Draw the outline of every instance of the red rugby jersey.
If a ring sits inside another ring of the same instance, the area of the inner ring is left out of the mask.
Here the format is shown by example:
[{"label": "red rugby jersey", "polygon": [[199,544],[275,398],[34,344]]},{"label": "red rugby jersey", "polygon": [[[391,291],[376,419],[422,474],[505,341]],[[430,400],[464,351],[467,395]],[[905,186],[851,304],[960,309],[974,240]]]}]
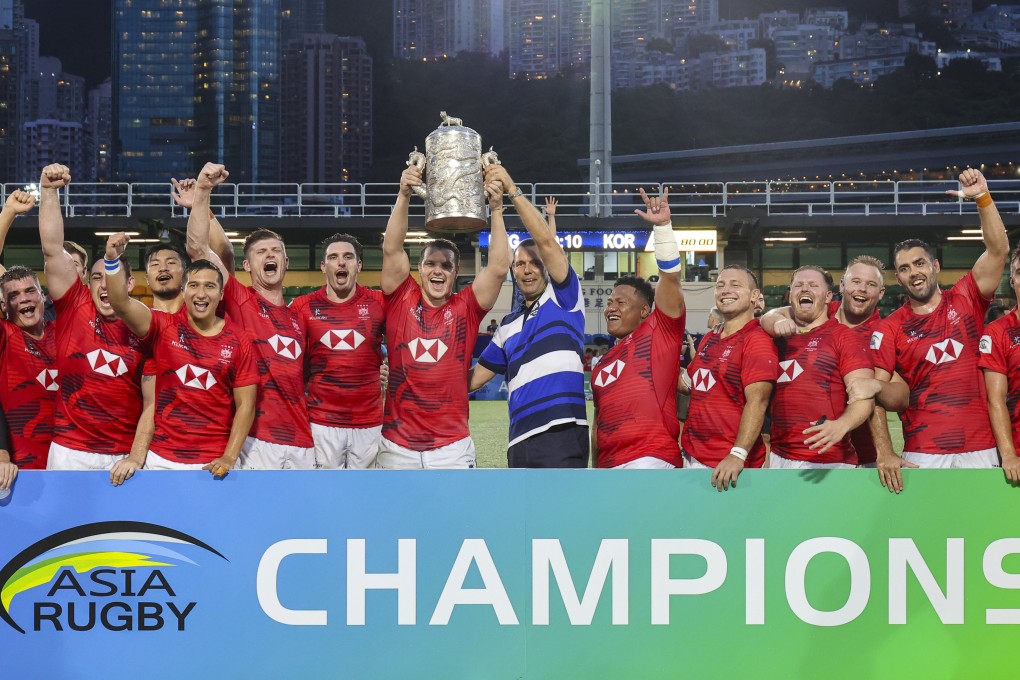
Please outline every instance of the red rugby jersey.
[{"label": "red rugby jersey", "polygon": [[826,322],[806,333],[777,341],[780,371],[772,404],[771,446],[774,452],[786,458],[819,463],[845,463],[857,465],[857,458],[849,435],[823,453],[810,449],[803,441],[809,437],[802,432],[823,417],[830,421],[839,418],[845,410],[847,397],[843,377],[853,370],[873,368],[866,338],[842,325],[833,317]]},{"label": "red rugby jersey", "polygon": [[9,428],[11,462],[23,469],[45,469],[49,447],[53,437],[53,427],[59,387],[56,359],[56,333],[52,324],[47,325],[42,339],[36,339],[9,321],[0,321],[0,398]]},{"label": "red rugby jersey", "polygon": [[233,388],[259,384],[258,369],[250,337],[241,327],[228,320],[220,333],[215,336],[203,336],[178,315],[155,313],[152,317],[149,333],[143,341],[153,349],[156,381],[155,433],[149,448],[161,457],[180,463],[207,463],[222,455],[228,443],[234,411]]},{"label": "red rugby jersey", "polygon": [[234,276],[229,276],[225,287],[224,302],[226,317],[241,326],[251,337],[256,352],[260,381],[255,420],[250,433],[252,437],[271,443],[306,448],[313,447],[304,387],[304,336],[295,311],[288,307],[271,304],[253,290],[241,284]]},{"label": "red rugby jersey", "polygon": [[54,300],[56,312],[57,367],[60,378],[59,398],[55,417],[54,440],[57,444],[74,450],[108,454],[126,454],[130,451],[142,405],[140,382],[146,354],[139,339],[120,320],[106,321],[93,304],[89,289],[77,278],[63,297]]},{"label": "red rugby jersey", "polygon": [[[851,441],[857,453],[858,464],[863,465],[877,462],[877,452],[869,424],[867,422],[851,432]],[[863,335],[866,343],[870,343],[871,336],[881,318],[877,308],[870,317],[863,323],[848,330]],[[841,301],[832,301],[829,306],[829,316],[834,318],[840,306]]]},{"label": "red rugby jersey", "polygon": [[1009,412],[1014,445],[1020,452],[1020,322],[1016,314],[1017,309],[1015,306],[1007,315],[990,323],[986,328],[979,345],[980,356],[979,361],[980,368],[1005,375],[1007,379],[1006,405]]},{"label": "red rugby jersey", "polygon": [[631,334],[621,340],[601,359],[590,377],[597,415],[598,467],[603,468],[615,467],[643,457],[655,457],[679,467],[683,465],[679,444],[680,427],[676,412],[676,387],[679,376],[679,364],[686,313],[677,318],[672,318],[656,309]]},{"label": "red rugby jersey", "polygon": [[[753,320],[735,333],[724,338],[716,331],[711,331],[704,337],[688,370],[691,381],[690,411],[682,435],[683,450],[699,462],[714,469],[735,444],[740,420],[746,400],[744,390],[748,385],[758,382],[775,382],[778,376],[778,356],[775,343],[760,327],[758,320]],[[745,463],[746,467],[761,468],[765,459],[765,445],[759,433]]]},{"label": "red rugby jersey", "polygon": [[487,310],[479,305],[471,287],[462,290],[440,307],[434,308],[424,302],[419,282],[409,276],[393,293],[385,296],[386,319],[385,324],[390,369],[382,434],[389,440],[411,450],[424,451],[446,446],[469,436],[467,376],[480,323]]},{"label": "red rugby jersey", "polygon": [[990,301],[981,295],[972,273],[968,273],[950,291],[944,291],[939,306],[929,315],[915,315],[908,303],[877,324],[870,341],[876,367],[900,373],[910,387],[910,404],[902,416],[905,451],[938,454],[950,454],[987,449],[995,446],[988,416],[983,375],[978,367],[979,343],[983,330],[983,319]]},{"label": "red rugby jersey", "polygon": [[383,405],[379,372],[382,359],[381,347],[383,338],[385,312],[382,292],[358,285],[352,297],[339,304],[328,299],[325,288],[295,299],[291,304],[304,331],[307,354],[307,394],[309,415],[314,424],[339,428],[368,428],[382,425]]}]

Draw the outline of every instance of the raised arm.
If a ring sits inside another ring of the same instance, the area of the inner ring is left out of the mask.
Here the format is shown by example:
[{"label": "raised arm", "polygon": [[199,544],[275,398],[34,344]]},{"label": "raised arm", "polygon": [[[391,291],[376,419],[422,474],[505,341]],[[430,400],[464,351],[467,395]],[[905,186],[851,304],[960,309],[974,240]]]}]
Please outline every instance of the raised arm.
[{"label": "raised arm", "polygon": [[660,272],[660,279],[655,289],[655,305],[660,311],[673,318],[679,318],[685,311],[685,305],[680,274],[682,267],[678,245],[672,229],[667,186],[660,197],[648,197],[643,188],[639,190],[646,209],[643,211],[638,209],[634,212],[652,226],[656,261]]},{"label": "raised arm", "polygon": [[[569,274],[570,269],[567,257],[556,238],[555,223],[553,216],[551,229],[539,211],[519,189],[503,165],[489,165],[485,172],[486,182],[498,181],[502,186],[502,190],[509,194],[512,203],[523,224],[536,244],[541,259],[553,282],[562,284]],[[555,199],[553,199],[552,215],[555,215]]]},{"label": "raised arm", "polygon": [[115,313],[137,337],[143,337],[148,335],[152,319],[152,312],[145,304],[131,298],[128,291],[128,280],[125,269],[121,265],[121,258],[130,239],[123,231],[108,237],[104,259],[106,272],[108,300]]},{"label": "raised arm", "polygon": [[961,190],[957,191],[949,190],[948,194],[975,201],[979,214],[985,251],[979,256],[972,269],[973,274],[978,287],[983,296],[991,297],[1000,283],[1003,270],[1006,264],[1009,250],[1008,238],[1003,222],[988,190],[987,180],[979,170],[967,169],[962,172],[959,178]]},{"label": "raised arm", "polygon": [[233,388],[233,395],[235,410],[228,441],[224,454],[206,465],[202,468],[211,472],[214,477],[223,477],[233,468],[238,458],[241,447],[248,434],[254,419],[257,393],[257,384]]},{"label": "raised arm", "polygon": [[210,246],[210,232],[211,216],[210,203],[212,190],[229,177],[229,173],[222,164],[206,163],[199,175],[194,186],[193,205],[189,217],[187,229],[187,251],[192,260],[207,259],[214,263],[220,270],[225,282],[233,274],[232,270],[228,270],[220,258]]},{"label": "raised arm", "polygon": [[[35,206],[35,198],[31,194],[19,189],[11,193],[0,212],[0,253],[4,252],[3,251],[8,233],[16,217],[29,211]],[[0,274],[7,270],[0,264]]]},{"label": "raised arm", "polygon": [[488,311],[495,304],[504,281],[509,270],[510,260],[510,250],[503,217],[503,189],[501,183],[496,181],[487,181],[485,191],[489,201],[491,219],[489,255],[487,265],[479,271],[471,285],[478,304]]},{"label": "raised arm", "polygon": [[71,179],[69,168],[59,164],[50,164],[43,169],[40,182],[39,225],[41,243],[44,257],[44,268],[49,295],[55,300],[63,297],[78,277],[72,257],[63,250],[64,226],[59,201],[59,188],[69,185]]},{"label": "raised arm", "polygon": [[[210,226],[209,235],[211,248],[219,257],[226,268],[232,272],[235,268],[235,260],[233,246],[215,215],[210,208]],[[170,194],[176,203],[190,212],[193,208],[196,179],[177,180],[171,177],[172,190]]]},{"label": "raised arm", "polygon": [[410,276],[410,263],[404,245],[408,227],[408,210],[412,187],[422,185],[421,172],[416,166],[410,165],[401,175],[399,191],[385,230],[383,241],[383,259],[381,275],[381,287],[384,294],[391,294]]},{"label": "raised arm", "polygon": [[557,227],[555,217],[558,205],[558,201],[555,197],[549,196],[546,200],[545,216],[549,231],[555,237],[557,233]]}]

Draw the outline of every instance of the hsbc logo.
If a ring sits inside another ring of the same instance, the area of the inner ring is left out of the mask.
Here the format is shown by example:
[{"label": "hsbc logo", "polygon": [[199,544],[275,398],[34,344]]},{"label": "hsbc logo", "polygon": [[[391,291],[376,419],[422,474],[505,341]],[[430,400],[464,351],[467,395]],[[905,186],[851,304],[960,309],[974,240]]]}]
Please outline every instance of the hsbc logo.
[{"label": "hsbc logo", "polygon": [[880,350],[884,338],[884,334],[879,331],[875,331],[872,335],[870,341],[870,350]]},{"label": "hsbc logo", "polygon": [[117,377],[127,372],[128,370],[125,360],[118,355],[114,354],[102,349],[97,349],[90,352],[86,355],[91,367],[94,372],[111,377]]},{"label": "hsbc logo", "polygon": [[716,381],[709,370],[704,368],[700,368],[695,373],[692,380],[692,384],[695,390],[704,392],[708,392],[716,383]]},{"label": "hsbc logo", "polygon": [[414,360],[418,362],[427,363],[436,363],[444,356],[448,349],[447,345],[439,339],[435,339],[415,338],[408,343],[408,347]]},{"label": "hsbc logo", "polygon": [[297,340],[286,336],[274,335],[268,341],[270,345],[277,354],[289,359],[297,359],[301,356],[302,352],[300,345]]},{"label": "hsbc logo", "polygon": [[803,373],[803,369],[796,360],[786,360],[779,363],[781,373],[778,379],[779,383],[791,382]]},{"label": "hsbc logo", "polygon": [[596,387],[605,387],[613,383],[618,379],[625,367],[625,363],[620,360],[615,360],[605,367],[600,369],[595,381]]},{"label": "hsbc logo", "polygon": [[209,370],[189,364],[186,364],[175,371],[182,384],[189,387],[205,390],[212,388],[217,382],[215,378]]},{"label": "hsbc logo", "polygon": [[930,363],[937,365],[954,361],[959,358],[960,354],[963,349],[962,343],[950,338],[948,338],[940,342],[933,344],[929,349],[925,358]]},{"label": "hsbc logo", "polygon": [[365,341],[365,337],[357,331],[344,329],[345,330],[332,330],[328,331],[321,337],[319,341],[331,350],[348,351],[356,349]]},{"label": "hsbc logo", "polygon": [[57,381],[58,374],[58,370],[54,369],[44,369],[36,377],[37,381],[48,391],[56,391],[59,389],[59,385]]}]

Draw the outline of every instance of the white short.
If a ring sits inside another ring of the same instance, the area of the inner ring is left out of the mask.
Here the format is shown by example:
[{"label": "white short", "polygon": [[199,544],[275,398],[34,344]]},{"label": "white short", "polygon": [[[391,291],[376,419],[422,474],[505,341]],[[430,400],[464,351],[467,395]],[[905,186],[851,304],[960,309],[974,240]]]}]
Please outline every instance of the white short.
[{"label": "white short", "polygon": [[126,457],[128,454],[106,454],[74,450],[60,445],[52,441],[48,453],[47,470],[74,471],[81,471],[110,470],[116,462]]},{"label": "white short", "polygon": [[983,469],[1000,467],[1000,459],[996,448],[987,449],[956,454],[932,454],[917,452],[910,452],[904,451],[902,455],[903,459],[922,468],[937,469]]},{"label": "white short", "polygon": [[377,461],[378,467],[384,469],[475,469],[476,455],[473,440],[469,437],[439,448],[419,452],[400,446],[382,436]]},{"label": "white short", "polygon": [[773,450],[770,455],[769,464],[769,469],[853,469],[857,466],[845,463],[817,463],[786,458],[778,454]]},{"label": "white short", "polygon": [[648,470],[663,469],[676,469],[674,465],[655,457],[649,456],[645,456],[614,467],[613,469],[644,469]]},{"label": "white short", "polygon": [[311,430],[315,446],[315,467],[319,469],[366,469],[375,468],[381,440],[381,425],[369,428],[340,428],[311,423]]},{"label": "white short", "polygon": [[242,445],[238,460],[234,466],[234,470],[275,470],[294,469],[309,470],[314,468],[315,448],[305,448],[271,443],[251,437],[247,437]]},{"label": "white short", "polygon": [[710,469],[708,466],[695,459],[685,451],[682,454],[685,469]]},{"label": "white short", "polygon": [[150,449],[147,454],[145,463],[142,469],[147,470],[201,470],[204,464],[198,463],[181,463],[169,460],[158,455]]}]

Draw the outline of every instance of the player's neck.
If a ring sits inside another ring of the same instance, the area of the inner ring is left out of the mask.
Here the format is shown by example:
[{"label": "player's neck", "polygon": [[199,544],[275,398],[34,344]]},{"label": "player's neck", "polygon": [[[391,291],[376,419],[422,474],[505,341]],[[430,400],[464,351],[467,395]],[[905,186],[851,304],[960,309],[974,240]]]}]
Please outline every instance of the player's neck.
[{"label": "player's neck", "polygon": [[40,322],[31,326],[18,326],[22,331],[31,337],[37,340],[41,340],[45,334],[46,323],[45,320],[41,320]]},{"label": "player's neck", "polygon": [[218,335],[222,330],[225,324],[224,320],[212,314],[205,318],[201,319],[196,319],[189,314],[188,318],[189,324],[193,329],[201,335],[208,337]]},{"label": "player's neck", "polygon": [[253,281],[251,288],[268,302],[274,305],[281,306],[285,304],[282,284],[271,287],[265,287]]},{"label": "player's neck", "polygon": [[937,286],[931,297],[925,302],[917,301],[911,297],[909,302],[912,312],[919,315],[928,315],[935,311],[941,302],[942,296],[942,292]]},{"label": "player's neck", "polygon": [[749,323],[754,319],[753,313],[753,309],[749,309],[745,312],[741,313],[734,317],[729,319],[724,318],[722,329],[720,333],[720,337],[727,337],[736,333],[743,329]]},{"label": "player's neck", "polygon": [[825,324],[829,319],[828,314],[821,314],[819,317],[809,322],[803,322],[795,317],[794,316],[794,321],[797,326],[797,333],[807,333]]},{"label": "player's neck", "polygon": [[172,314],[177,313],[184,305],[183,294],[179,294],[172,298],[166,299],[158,297],[154,297],[153,302],[152,309]]},{"label": "player's neck", "polygon": [[859,317],[848,312],[845,307],[841,304],[836,313],[837,320],[843,325],[850,328],[854,328],[863,324],[871,318],[873,312],[865,315],[863,317]]},{"label": "player's neck", "polygon": [[352,299],[355,295],[357,291],[357,284],[352,288],[349,293],[344,296],[342,296],[336,292],[333,288],[326,284],[326,296],[329,301],[336,303],[344,303]]}]

